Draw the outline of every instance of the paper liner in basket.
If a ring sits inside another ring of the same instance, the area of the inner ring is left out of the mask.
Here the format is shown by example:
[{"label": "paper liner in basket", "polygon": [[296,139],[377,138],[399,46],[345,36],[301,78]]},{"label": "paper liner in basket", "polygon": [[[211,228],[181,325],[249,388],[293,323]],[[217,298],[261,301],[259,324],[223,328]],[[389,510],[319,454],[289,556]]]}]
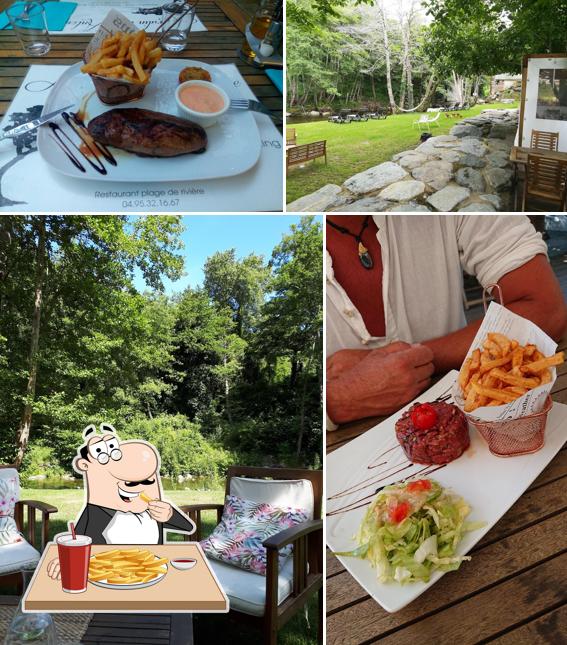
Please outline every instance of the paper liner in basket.
[{"label": "paper liner in basket", "polygon": [[118,32],[130,34],[139,31],[137,27],[118,11],[111,9],[90,41],[85,52],[85,62],[88,62],[95,51],[100,48],[104,40],[108,37],[113,35]]},{"label": "paper liner in basket", "polygon": [[[482,350],[482,346],[489,332],[498,332],[518,341],[521,345],[534,344],[546,357],[555,354],[557,345],[550,337],[532,322],[514,313],[495,302],[491,302],[483,321],[469,349],[466,358],[470,357],[473,351],[478,348]],[[557,377],[555,367],[551,367],[552,378],[551,382],[537,387],[509,403],[498,406],[482,407],[477,408],[471,413],[464,413],[468,416],[486,421],[499,421],[519,418],[541,411]],[[464,412],[464,402],[458,380],[453,386],[452,395],[458,407]]]},{"label": "paper liner in basket", "polygon": [[[98,74],[89,74],[93,82],[98,97],[104,104],[115,105],[140,99],[144,94],[147,84],[133,80],[109,78]],[[84,59],[87,63],[106,38],[120,32],[131,34],[139,31],[134,24],[116,10],[111,9],[89,43],[85,52]]]}]

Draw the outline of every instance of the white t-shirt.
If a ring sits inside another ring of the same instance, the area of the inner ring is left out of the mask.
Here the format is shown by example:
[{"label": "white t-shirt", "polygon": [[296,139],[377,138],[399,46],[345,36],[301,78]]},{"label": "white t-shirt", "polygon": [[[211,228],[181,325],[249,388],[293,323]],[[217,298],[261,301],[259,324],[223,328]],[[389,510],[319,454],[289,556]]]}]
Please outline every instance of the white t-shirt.
[{"label": "white t-shirt", "polygon": [[[366,349],[380,347],[395,341],[420,342],[443,336],[466,326],[462,292],[462,272],[476,276],[483,287],[495,283],[507,273],[521,266],[539,254],[547,254],[547,246],[525,215],[441,215],[431,214],[421,216],[373,215],[378,230],[377,237],[381,247],[383,268],[382,295],[384,302],[386,336],[373,338],[367,330],[361,315],[334,276],[331,256],[327,252],[326,281],[326,351],[328,356],[341,349]],[[353,243],[353,257],[356,262],[355,247]],[[507,296],[503,293],[504,305]]]}]

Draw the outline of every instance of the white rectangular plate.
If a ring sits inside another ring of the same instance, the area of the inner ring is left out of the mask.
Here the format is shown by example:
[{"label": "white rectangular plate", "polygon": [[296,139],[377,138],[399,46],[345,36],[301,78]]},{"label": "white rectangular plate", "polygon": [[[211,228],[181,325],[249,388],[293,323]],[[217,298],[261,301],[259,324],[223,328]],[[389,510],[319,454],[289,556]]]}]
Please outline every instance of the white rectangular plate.
[{"label": "white rectangular plate", "polygon": [[[544,448],[533,454],[502,459],[491,454],[481,436],[470,426],[471,446],[461,457],[429,475],[464,498],[472,508],[469,520],[486,522],[482,529],[466,533],[457,550],[459,554],[465,555],[483,537],[517,500],[554,457],[567,439],[567,406],[555,402],[547,420]],[[353,539],[368,506],[363,506],[347,512],[331,514],[341,508],[371,502],[376,489],[419,473],[424,466],[417,464],[395,474],[406,458],[395,436],[395,422],[410,405],[326,457],[327,523],[327,542],[331,551],[345,551],[353,549],[356,545]],[[405,585],[378,582],[375,571],[366,560],[340,556],[339,560],[357,581],[386,611],[393,612],[400,610],[423,593],[443,576],[442,572],[435,572],[428,583],[410,583]],[[415,400],[429,403],[448,394],[459,372],[453,370],[434,386]],[[334,496],[348,489],[349,493],[338,498]],[[472,562],[461,565],[474,567],[474,555]],[[458,570],[447,575],[460,575]]]},{"label": "white rectangular plate", "polygon": [[[261,140],[255,118],[250,111],[229,111],[216,124],[207,129],[208,143],[207,150],[200,154],[189,154],[168,158],[141,157],[115,148],[110,148],[119,163],[116,167],[106,163],[108,175],[102,175],[85,163],[86,173],[75,167],[55,141],[48,126],[42,126],[39,130],[37,142],[40,155],[54,169],[66,175],[83,179],[116,182],[120,181],[139,182],[183,181],[213,179],[241,174],[253,167],[258,161],[261,151]],[[95,94],[88,100],[86,124],[91,119],[113,108],[142,108],[179,116],[174,96],[180,70],[187,66],[198,66],[210,72],[213,82],[225,90],[231,99],[245,96],[230,78],[215,67],[199,61],[163,59],[154,70],[144,96],[139,101],[111,106],[103,104]],[[89,75],[80,72],[81,63],[77,63],[64,72],[49,94],[42,113],[45,114],[74,103],[73,112],[81,108],[81,102],[95,89]],[[55,121],[80,144],[79,138],[71,134],[71,128],[65,124],[60,116]]]}]

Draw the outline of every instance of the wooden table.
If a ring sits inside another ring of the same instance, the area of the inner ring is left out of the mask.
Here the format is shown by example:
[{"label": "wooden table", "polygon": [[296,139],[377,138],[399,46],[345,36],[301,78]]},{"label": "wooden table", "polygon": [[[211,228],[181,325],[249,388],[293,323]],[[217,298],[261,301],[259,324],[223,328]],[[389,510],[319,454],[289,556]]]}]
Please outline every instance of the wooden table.
[{"label": "wooden table", "polygon": [[[328,553],[326,575],[327,643],[367,643],[377,641],[390,645],[423,644],[448,645],[494,642],[504,645],[564,644],[567,627],[567,447],[564,446],[548,466],[512,508],[472,550],[474,559],[455,574],[449,574],[407,607],[394,614],[387,613],[354,580],[337,559]],[[327,435],[327,451],[332,451],[374,426],[382,418],[374,418],[346,425]],[[553,400],[567,404],[567,367],[564,363],[558,370],[558,377],[552,392]],[[563,339],[558,349],[567,349],[567,339]]]},{"label": "wooden table", "polygon": [[528,160],[528,155],[534,157],[538,157],[560,161],[567,161],[567,152],[552,151],[535,149],[527,147],[513,146],[510,153],[510,161],[517,164],[526,165]]},{"label": "wooden table", "polygon": [[[256,96],[277,118],[276,123],[281,123],[283,97],[262,69],[256,68],[240,60],[237,52],[243,40],[243,34],[248,18],[233,0],[200,0],[197,14],[209,31],[191,33],[187,49],[177,54],[164,52],[165,57],[185,59],[189,58],[201,60],[210,64],[235,64]],[[64,35],[50,34],[52,45],[51,51],[44,57],[26,57],[16,36],[12,31],[0,30],[0,117],[5,114],[31,64],[51,64],[70,65],[80,61],[84,51],[92,35]],[[0,0],[0,11],[4,10],[13,3],[13,0]]]},{"label": "wooden table", "polygon": [[[74,594],[63,592],[60,581],[51,579],[47,574],[48,563],[57,556],[57,547],[53,542],[48,544],[36,569],[34,576],[24,597],[24,609],[31,611],[59,612],[80,611],[87,613],[96,612],[228,612],[228,602],[227,597],[215,578],[199,543],[187,542],[176,544],[152,545],[147,547],[156,555],[170,559],[182,557],[197,558],[197,564],[190,570],[180,571],[168,564],[168,572],[160,582],[148,587],[132,590],[107,589],[89,583],[86,592]],[[132,545],[93,545],[90,553],[95,554],[117,548],[132,548]]]}]

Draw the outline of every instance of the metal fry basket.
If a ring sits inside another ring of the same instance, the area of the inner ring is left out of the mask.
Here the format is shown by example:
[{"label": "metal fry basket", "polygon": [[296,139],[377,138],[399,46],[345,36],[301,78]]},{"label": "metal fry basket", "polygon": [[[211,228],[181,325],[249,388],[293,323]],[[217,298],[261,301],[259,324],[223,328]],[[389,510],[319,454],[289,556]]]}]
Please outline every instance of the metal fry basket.
[{"label": "metal fry basket", "polygon": [[540,412],[514,419],[502,421],[481,421],[468,417],[469,421],[487,442],[490,452],[498,457],[507,457],[528,454],[536,452],[542,448],[544,444],[545,429],[548,415],[553,403],[551,398],[548,394],[543,408]]}]

